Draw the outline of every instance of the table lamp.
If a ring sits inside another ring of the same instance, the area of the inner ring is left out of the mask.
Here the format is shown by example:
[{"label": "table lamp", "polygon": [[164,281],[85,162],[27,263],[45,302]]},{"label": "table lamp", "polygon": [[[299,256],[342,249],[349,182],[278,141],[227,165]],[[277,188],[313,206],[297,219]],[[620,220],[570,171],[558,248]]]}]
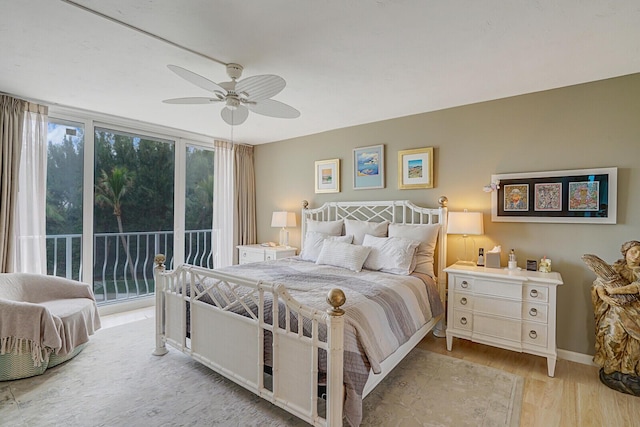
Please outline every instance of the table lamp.
[{"label": "table lamp", "polygon": [[286,229],[286,227],[296,227],[296,217],[294,212],[277,211],[273,212],[271,226],[274,227],[279,227],[281,228],[279,236],[279,245],[289,247],[289,233]]},{"label": "table lamp", "polygon": [[[467,239],[469,235],[483,235],[483,217],[481,212],[468,212],[466,209],[462,212],[448,212],[447,234],[457,234],[462,235],[464,243],[464,260],[458,260],[458,263],[476,265],[473,261],[468,258],[467,247]],[[475,251],[475,244],[474,246],[474,253]]]}]

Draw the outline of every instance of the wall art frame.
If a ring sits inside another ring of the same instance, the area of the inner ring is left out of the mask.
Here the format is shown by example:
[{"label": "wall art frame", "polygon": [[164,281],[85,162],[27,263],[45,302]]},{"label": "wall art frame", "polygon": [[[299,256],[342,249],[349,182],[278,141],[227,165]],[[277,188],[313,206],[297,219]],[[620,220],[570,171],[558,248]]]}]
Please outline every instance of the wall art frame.
[{"label": "wall art frame", "polygon": [[385,188],[384,167],[384,145],[373,145],[375,146],[361,147],[353,149],[353,186],[354,190],[371,189],[376,189]]},{"label": "wall art frame", "polygon": [[433,188],[433,147],[428,147],[416,149],[402,150],[398,152],[398,189],[422,189]]},{"label": "wall art frame", "polygon": [[567,170],[543,172],[493,174],[490,181],[499,183],[498,188],[492,191],[492,222],[529,222],[617,224],[617,167],[603,168]]},{"label": "wall art frame", "polygon": [[315,162],[315,193],[336,193],[340,192],[340,158],[316,161]]}]

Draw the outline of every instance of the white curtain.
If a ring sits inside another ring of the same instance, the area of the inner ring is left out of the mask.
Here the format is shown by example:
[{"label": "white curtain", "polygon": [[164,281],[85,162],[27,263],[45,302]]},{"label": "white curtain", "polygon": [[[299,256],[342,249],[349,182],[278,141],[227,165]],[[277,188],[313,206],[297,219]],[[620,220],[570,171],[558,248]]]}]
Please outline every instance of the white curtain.
[{"label": "white curtain", "polygon": [[234,245],[234,165],[233,144],[228,142],[215,140],[214,143],[215,150],[214,161],[214,191],[212,237],[212,244],[215,249],[214,258],[214,268],[219,268],[232,265],[235,250]]},{"label": "white curtain", "polygon": [[24,119],[18,185],[18,201],[16,215],[16,249],[14,271],[18,272],[46,274],[46,185],[47,163],[47,107],[31,103],[27,103]]}]

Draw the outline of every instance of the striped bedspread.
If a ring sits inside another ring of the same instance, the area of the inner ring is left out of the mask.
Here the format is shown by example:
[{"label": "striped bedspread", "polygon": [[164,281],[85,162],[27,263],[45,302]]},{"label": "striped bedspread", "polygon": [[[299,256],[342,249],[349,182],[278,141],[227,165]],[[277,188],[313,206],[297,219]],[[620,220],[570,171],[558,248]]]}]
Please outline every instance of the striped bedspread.
[{"label": "striped bedspread", "polygon": [[365,270],[358,273],[346,269],[324,265],[319,265],[293,257],[279,260],[233,266],[220,270],[249,278],[284,284],[292,296],[301,303],[322,310],[327,310],[326,295],[330,289],[338,287],[346,294],[346,304],[342,307],[345,311],[344,358],[344,380],[347,392],[344,411],[348,421],[353,425],[359,425],[362,417],[362,393],[371,368],[375,374],[380,372],[380,363],[393,353],[427,322],[444,311],[435,282],[426,275],[403,276]]}]

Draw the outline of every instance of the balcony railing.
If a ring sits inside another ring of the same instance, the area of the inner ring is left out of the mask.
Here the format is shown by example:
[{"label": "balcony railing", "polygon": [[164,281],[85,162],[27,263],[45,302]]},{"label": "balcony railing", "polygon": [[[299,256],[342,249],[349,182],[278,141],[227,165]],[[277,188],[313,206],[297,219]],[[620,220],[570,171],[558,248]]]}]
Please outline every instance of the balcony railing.
[{"label": "balcony railing", "polygon": [[[154,257],[158,252],[167,256],[166,268],[173,268],[174,259],[173,252],[173,244],[174,236],[172,231],[160,231],[158,232],[101,233],[94,234],[93,290],[99,305],[142,297],[154,294],[155,286],[153,278]],[[82,245],[82,236],[79,234],[47,235],[47,274],[78,280],[82,277],[83,266],[81,261]],[[215,254],[212,245],[211,230],[187,230],[185,234],[185,262],[191,264],[209,268],[213,268]]]}]

